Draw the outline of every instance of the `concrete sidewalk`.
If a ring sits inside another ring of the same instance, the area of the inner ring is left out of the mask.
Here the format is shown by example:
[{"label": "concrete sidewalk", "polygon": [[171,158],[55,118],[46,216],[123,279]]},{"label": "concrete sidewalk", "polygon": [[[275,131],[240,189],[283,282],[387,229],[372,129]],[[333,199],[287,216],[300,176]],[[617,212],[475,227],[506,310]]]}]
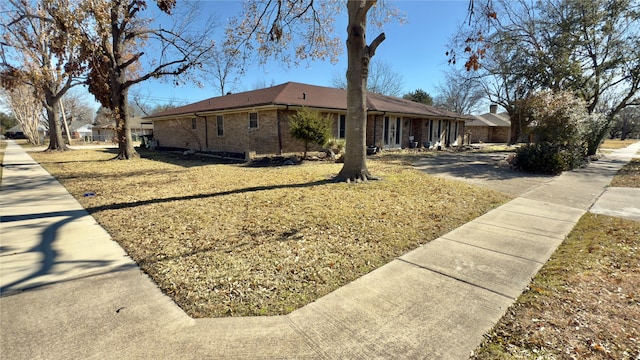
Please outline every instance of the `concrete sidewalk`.
[{"label": "concrete sidewalk", "polygon": [[190,319],[150,281],[68,193],[18,146],[11,142],[5,153],[0,201],[2,220],[0,224],[0,353],[4,359],[58,359],[81,358],[110,359],[348,359],[394,358],[464,359],[478,346],[484,333],[495,324],[582,216],[600,198],[616,171],[626,163],[640,147],[640,142],[579,170],[563,174],[530,190],[514,200],[403,256],[318,300],[286,316],[244,318]]}]

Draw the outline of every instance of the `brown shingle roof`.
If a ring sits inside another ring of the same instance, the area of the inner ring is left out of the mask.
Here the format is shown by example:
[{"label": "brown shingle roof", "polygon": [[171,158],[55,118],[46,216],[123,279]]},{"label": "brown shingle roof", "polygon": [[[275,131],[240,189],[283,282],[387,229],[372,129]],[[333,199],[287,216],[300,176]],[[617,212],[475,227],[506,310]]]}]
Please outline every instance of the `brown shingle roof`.
[{"label": "brown shingle roof", "polygon": [[[347,106],[346,102],[347,96],[346,90],[291,82],[287,82],[273,87],[216,97],[157,113],[146,118],[157,119],[177,115],[185,115],[206,112],[224,111],[270,105],[306,106],[316,108],[342,110],[346,111]],[[423,117],[456,118],[472,120],[472,117],[458,114],[419,103],[399,98],[370,93],[367,96],[368,111],[373,111],[412,115],[417,115]]]},{"label": "brown shingle roof", "polygon": [[510,127],[511,124],[508,113],[504,112],[497,114],[491,113],[487,113],[473,117],[476,118],[471,122],[466,124],[466,126],[478,126],[501,127]]}]

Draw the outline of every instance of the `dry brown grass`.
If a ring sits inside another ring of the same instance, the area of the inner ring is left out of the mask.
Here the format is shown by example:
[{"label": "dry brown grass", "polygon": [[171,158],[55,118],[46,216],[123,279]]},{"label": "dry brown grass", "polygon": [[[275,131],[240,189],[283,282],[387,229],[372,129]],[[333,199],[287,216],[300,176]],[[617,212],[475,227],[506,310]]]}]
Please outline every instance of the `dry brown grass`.
[{"label": "dry brown grass", "polygon": [[600,149],[617,149],[626,148],[626,147],[635,143],[639,141],[638,139],[627,139],[623,140],[617,139],[605,139],[601,145],[600,144]]},{"label": "dry brown grass", "polygon": [[640,188],[640,159],[632,159],[628,164],[618,171],[618,173],[611,182],[610,186],[615,187],[627,187]]},{"label": "dry brown grass", "polygon": [[[176,154],[144,153],[145,158],[128,161],[110,161],[114,154],[108,151],[79,150],[58,154],[37,153],[32,155],[66,187],[159,286],[192,317],[204,317],[285,314],[322,296],[388,262],[394,258],[451,230],[508,200],[506,195],[460,183],[433,177],[394,163],[370,161],[370,171],[384,179],[361,184],[334,183],[330,180],[341,168],[342,164],[308,163],[297,166],[256,168],[211,163],[212,159],[187,158]],[[96,196],[82,196],[90,192]]]},{"label": "dry brown grass", "polygon": [[640,223],[601,215],[585,214],[572,232],[530,284],[528,288],[490,333],[486,335],[486,339],[473,359],[623,359],[634,360],[640,358]]}]

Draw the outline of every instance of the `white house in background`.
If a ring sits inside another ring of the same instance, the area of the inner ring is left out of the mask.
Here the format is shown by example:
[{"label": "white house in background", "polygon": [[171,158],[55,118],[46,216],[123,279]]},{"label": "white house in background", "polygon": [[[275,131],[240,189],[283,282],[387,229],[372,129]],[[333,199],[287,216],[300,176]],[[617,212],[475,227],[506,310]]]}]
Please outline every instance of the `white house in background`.
[{"label": "white house in background", "polygon": [[[103,125],[95,125],[91,128],[92,132],[92,141],[98,141],[111,142],[116,140],[116,129],[115,120],[107,124]],[[153,122],[150,120],[144,120],[140,117],[133,117],[129,119],[132,137],[135,142],[143,135],[153,135]]]},{"label": "white house in background", "polygon": [[87,141],[91,141],[93,124],[85,124],[81,126],[72,131],[72,136],[75,140],[76,139]]}]

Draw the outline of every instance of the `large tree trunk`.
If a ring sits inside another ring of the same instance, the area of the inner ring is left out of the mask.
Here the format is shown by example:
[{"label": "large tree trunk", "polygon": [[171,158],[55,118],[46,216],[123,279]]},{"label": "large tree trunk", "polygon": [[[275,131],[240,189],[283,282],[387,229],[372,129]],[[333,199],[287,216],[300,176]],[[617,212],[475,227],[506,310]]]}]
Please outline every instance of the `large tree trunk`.
[{"label": "large tree trunk", "polygon": [[380,34],[368,47],[366,43],[366,32],[367,12],[377,1],[348,1],[347,4],[349,21],[348,26],[347,52],[348,56],[347,83],[347,104],[346,139],[345,161],[343,167],[337,176],[337,180],[352,181],[366,181],[374,178],[369,172],[366,165],[366,134],[367,112],[366,100],[367,90],[367,80],[369,68],[369,63],[377,47],[384,39],[384,34]]},{"label": "large tree trunk", "polygon": [[128,160],[139,156],[133,146],[129,119],[128,104],[128,89],[125,85],[126,79],[125,72],[123,69],[112,78],[111,94],[112,98],[111,100],[113,107],[112,111],[116,122],[116,138],[118,142],[118,148],[119,150],[116,159],[121,160]]},{"label": "large tree trunk", "polygon": [[133,146],[128,109],[127,90],[123,90],[120,95],[119,103],[116,109],[116,124],[117,138],[119,151],[116,159],[125,160],[131,159],[139,156]]},{"label": "large tree trunk", "polygon": [[49,128],[49,137],[50,141],[48,146],[47,151],[64,151],[68,149],[65,143],[64,143],[59,125],[58,116],[60,109],[59,100],[56,100],[52,94],[46,92],[45,97],[45,108],[46,110]]}]

